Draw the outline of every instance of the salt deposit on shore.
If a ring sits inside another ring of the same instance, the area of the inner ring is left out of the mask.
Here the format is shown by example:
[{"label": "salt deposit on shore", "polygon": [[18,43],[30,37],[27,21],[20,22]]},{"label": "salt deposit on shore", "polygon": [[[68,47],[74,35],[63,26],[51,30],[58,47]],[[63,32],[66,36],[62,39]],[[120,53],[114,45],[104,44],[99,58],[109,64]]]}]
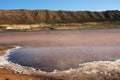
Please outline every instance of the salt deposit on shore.
[{"label": "salt deposit on shore", "polygon": [[[119,60],[111,61],[100,61],[88,62],[81,64],[79,64],[80,68],[74,69],[70,68],[72,69],[64,71],[59,71],[55,70],[54,72],[50,72],[49,74],[56,74],[65,73],[69,74],[78,72],[78,73],[82,74],[83,73],[88,75],[89,74],[98,74],[96,73],[105,74],[109,74],[110,76],[110,71],[115,71],[120,72],[120,60],[118,59]],[[22,66],[19,65],[11,62],[7,60],[8,57],[7,56],[9,55],[10,51],[14,51],[13,50],[21,48],[20,46],[16,46],[16,47],[10,50],[5,51],[8,53],[2,56],[0,56],[0,67],[4,67],[8,69],[13,70],[16,72],[23,74],[28,74],[35,73],[35,70],[38,74],[38,72],[40,73],[43,71],[37,70],[37,72],[34,68]],[[43,73],[45,73],[44,71]]]},{"label": "salt deposit on shore", "polygon": [[57,76],[58,78],[62,78],[64,80],[68,79],[71,80],[82,80],[80,79],[89,80],[87,79],[92,80],[101,80],[99,79],[106,80],[110,79],[113,80],[117,80],[115,79],[119,80],[120,78],[119,73],[120,75],[120,59],[113,61],[100,61],[88,62],[80,64],[79,63],[79,68],[73,69],[72,68],[69,70],[62,71],[54,70],[54,72],[51,72],[49,73],[38,70],[34,70],[36,69],[29,67],[21,66],[17,64],[15,64],[7,60],[7,56],[9,55],[10,51],[12,51],[16,49],[18,49],[21,47],[17,47],[10,50],[5,51],[7,52],[7,54],[0,56],[0,68],[5,68],[10,70],[15,71],[15,73],[25,74],[30,75],[28,74],[34,75],[32,74],[37,75],[41,75],[41,74],[45,76],[49,76],[48,75],[55,77]]},{"label": "salt deposit on shore", "polygon": [[16,46],[12,49],[9,49],[5,52],[7,53],[1,56],[0,57],[0,67],[2,68],[3,67],[8,69],[13,70],[16,72],[23,74],[30,74],[32,71],[32,67],[31,70],[28,70],[29,68],[24,67],[17,64],[11,62],[7,60],[8,58],[9,53],[14,50],[17,49],[22,48],[20,46]]}]

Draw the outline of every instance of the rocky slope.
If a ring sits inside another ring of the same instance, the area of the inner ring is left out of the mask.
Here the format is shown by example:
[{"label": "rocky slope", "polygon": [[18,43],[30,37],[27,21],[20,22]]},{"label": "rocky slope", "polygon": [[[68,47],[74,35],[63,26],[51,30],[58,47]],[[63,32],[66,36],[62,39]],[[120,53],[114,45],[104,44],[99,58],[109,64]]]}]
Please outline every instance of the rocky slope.
[{"label": "rocky slope", "polygon": [[0,24],[31,24],[46,23],[74,23],[89,22],[104,22],[104,21],[106,22],[111,21],[109,22],[113,21],[111,22],[115,21],[120,22],[120,11],[116,10],[108,11],[98,12],[82,11],[58,11],[42,10],[0,10]]}]

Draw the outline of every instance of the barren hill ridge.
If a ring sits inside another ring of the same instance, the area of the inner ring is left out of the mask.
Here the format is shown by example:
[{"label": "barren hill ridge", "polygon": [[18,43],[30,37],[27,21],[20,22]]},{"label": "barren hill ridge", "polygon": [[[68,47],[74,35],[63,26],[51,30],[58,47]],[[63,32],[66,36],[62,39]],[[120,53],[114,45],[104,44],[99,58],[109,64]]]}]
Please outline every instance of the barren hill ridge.
[{"label": "barren hill ridge", "polygon": [[88,22],[101,22],[108,21],[106,22],[111,21],[109,22],[113,21],[117,21],[120,22],[120,11],[118,10],[105,11],[99,12],[82,11],[65,11],[59,10],[59,11],[43,10],[26,10],[22,9],[24,10],[0,10],[0,24],[30,24],[45,23],[73,23]]}]

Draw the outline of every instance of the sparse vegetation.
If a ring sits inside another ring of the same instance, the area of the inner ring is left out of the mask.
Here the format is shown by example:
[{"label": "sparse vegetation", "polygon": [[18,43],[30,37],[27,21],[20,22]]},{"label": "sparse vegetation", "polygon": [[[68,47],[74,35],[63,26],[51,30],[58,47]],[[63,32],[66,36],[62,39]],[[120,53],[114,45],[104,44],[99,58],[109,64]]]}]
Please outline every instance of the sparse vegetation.
[{"label": "sparse vegetation", "polygon": [[[17,25],[17,24],[6,25],[1,25],[1,29],[3,30],[16,31],[25,31],[40,30],[62,30],[77,29],[96,29],[111,28],[120,28],[120,22],[85,22],[83,23],[56,23],[48,24],[44,23],[36,24],[26,24],[28,25],[24,24],[23,25],[21,24]],[[13,26],[11,28],[13,29],[7,29],[6,27],[9,27],[9,26]],[[7,26],[5,27],[3,26]]]},{"label": "sparse vegetation", "polygon": [[[11,30],[29,30],[51,30],[68,29],[82,29],[101,28],[120,28],[120,12],[119,10],[105,11],[99,12],[81,11],[61,11],[63,10],[58,11],[42,10],[13,10],[4,11],[0,10],[0,25],[1,23],[0,30],[2,31],[7,29],[4,28],[9,27],[13,28]],[[4,16],[2,15],[3,13],[4,15]],[[7,13],[5,12],[7,11]]]},{"label": "sparse vegetation", "polygon": [[0,26],[0,29],[5,29],[7,27],[3,26]]}]

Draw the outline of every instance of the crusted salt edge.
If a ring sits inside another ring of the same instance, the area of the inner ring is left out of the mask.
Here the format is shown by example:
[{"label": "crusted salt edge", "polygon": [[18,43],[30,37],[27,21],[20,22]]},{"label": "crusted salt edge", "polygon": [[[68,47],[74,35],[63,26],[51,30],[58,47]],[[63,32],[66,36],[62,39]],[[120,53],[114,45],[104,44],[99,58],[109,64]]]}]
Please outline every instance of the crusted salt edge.
[{"label": "crusted salt edge", "polygon": [[0,68],[7,68],[7,69],[15,71],[15,73],[26,74],[40,73],[48,73],[44,71],[43,71],[39,70],[41,69],[37,70],[35,68],[31,67],[22,66],[16,63],[14,63],[10,61],[8,61],[8,57],[10,54],[10,52],[21,48],[23,47],[19,46],[14,46],[14,48],[10,49],[7,50],[5,55],[4,56],[0,56]]},{"label": "crusted salt edge", "polygon": [[[9,57],[7,57],[9,54],[11,50],[9,49],[5,52],[7,53],[1,56],[0,57],[0,67],[2,67],[4,65],[9,64],[8,60],[6,59]],[[14,49],[14,48],[13,47],[13,49]]]},{"label": "crusted salt edge", "polygon": [[62,73],[69,73],[67,74],[77,72],[81,73],[90,74],[95,74],[99,72],[102,74],[109,75],[110,75],[109,72],[109,71],[116,70],[118,72],[120,72],[120,59],[113,61],[98,61],[88,62],[80,64],[79,65],[80,67],[75,69],[65,70],[67,71],[62,71]]},{"label": "crusted salt edge", "polygon": [[[39,70],[41,69],[37,70],[33,69],[35,68],[22,66],[16,63],[12,63],[11,61],[8,61],[8,57],[10,54],[10,52],[15,50],[18,49],[23,48],[19,46],[14,46],[14,48],[13,49],[9,49],[7,50],[5,55],[4,56],[0,56],[0,66],[1,68],[4,67],[11,70],[15,71],[16,74],[17,72],[21,74],[26,74],[39,73],[49,73],[47,72]],[[51,73],[56,73],[61,71],[55,69],[53,72],[48,72]],[[66,71],[68,74],[71,70],[72,72],[72,68],[70,68],[71,69]]]},{"label": "crusted salt edge", "polygon": [[10,64],[9,63],[5,58],[5,56],[0,56],[0,67],[6,64]]},{"label": "crusted salt edge", "polygon": [[[87,74],[95,74],[99,72],[102,74],[109,74],[110,76],[110,74],[106,72],[108,71],[115,70],[120,71],[120,59],[119,59],[115,61],[98,61],[88,62],[80,64],[78,65],[81,67],[74,69],[70,68],[69,70],[61,71],[55,70],[52,72],[49,73],[51,74],[64,73],[68,73],[68,74],[76,71],[83,70],[84,73]],[[15,48],[7,50],[5,55],[4,56],[0,56],[0,66],[1,68],[4,67],[8,69],[13,70],[16,72],[20,73],[21,74],[25,74],[40,73],[47,73],[47,72],[39,70],[35,70],[34,68],[30,67],[21,66],[21,65],[13,63],[12,62],[7,60],[8,59],[7,55],[8,56],[10,52],[17,49],[21,48],[23,48],[19,46],[15,46]],[[103,66],[101,67],[107,69],[107,71],[101,72],[99,68],[99,66]],[[90,69],[92,70],[89,70]]]},{"label": "crusted salt edge", "polygon": [[10,49],[7,50],[5,55],[0,56],[0,67],[3,68],[3,67],[8,69],[11,70],[15,71],[15,73],[26,74],[30,74],[34,72],[35,70],[36,69],[29,67],[31,68],[26,67],[13,63],[10,61],[8,61],[8,55],[9,55],[11,51],[22,48],[23,47],[18,46],[14,46],[14,48]]}]

